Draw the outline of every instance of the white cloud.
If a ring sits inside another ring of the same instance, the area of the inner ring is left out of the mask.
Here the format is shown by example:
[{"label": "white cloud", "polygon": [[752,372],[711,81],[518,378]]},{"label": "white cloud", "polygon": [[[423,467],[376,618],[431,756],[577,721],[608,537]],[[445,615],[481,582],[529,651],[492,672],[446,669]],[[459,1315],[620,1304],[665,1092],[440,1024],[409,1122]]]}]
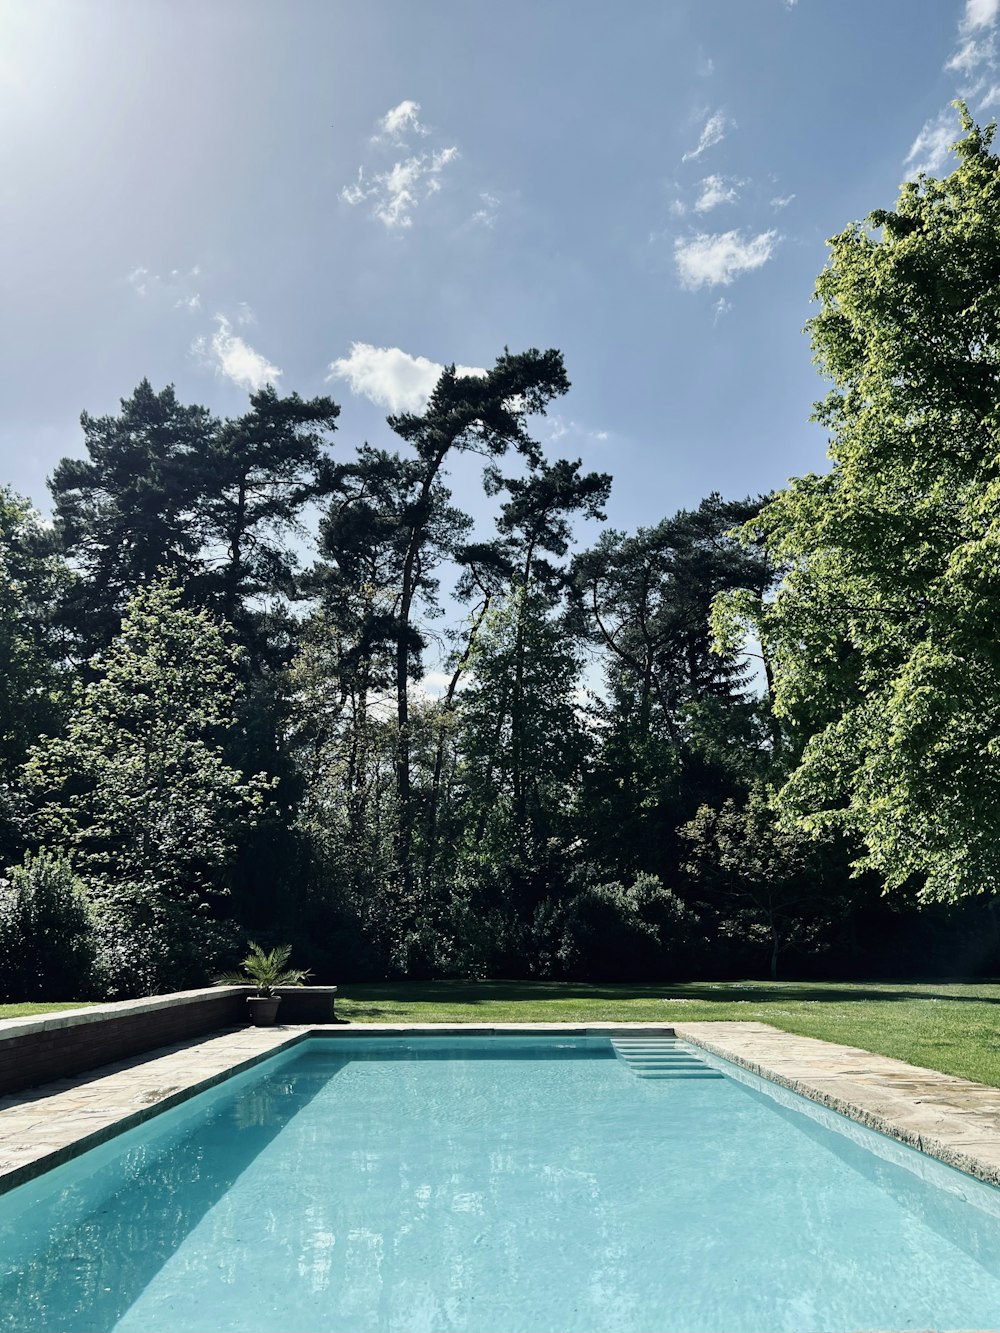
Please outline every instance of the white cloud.
[{"label": "white cloud", "polygon": [[283,372],[245,342],[243,338],[233,333],[230,321],[221,314],[215,316],[217,327],[210,339],[199,337],[192,345],[192,352],[222,375],[237,385],[251,391],[259,390],[269,383],[276,383]]},{"label": "white cloud", "polygon": [[978,100],[978,106],[982,109],[987,109],[1000,103],[1000,84],[993,84]]},{"label": "white cloud", "polygon": [[770,201],[770,205],[774,208],[780,210],[788,206],[797,196],[793,193],[786,196],[775,196]]},{"label": "white cloud", "polygon": [[[945,70],[969,75],[984,64],[990,67],[995,66],[995,45],[993,33],[989,31],[995,27],[1000,11],[1000,0],[966,0],[964,12],[959,24],[959,46],[944,65]],[[980,41],[976,34],[986,34]],[[966,89],[965,96],[971,95]]]},{"label": "white cloud", "polygon": [[773,230],[745,239],[739,231],[732,231],[713,235],[702,233],[687,239],[680,238],[675,241],[675,260],[681,285],[692,291],[704,286],[729,285],[742,273],[759,268],[772,257],[777,240],[777,232]]},{"label": "white cloud", "polygon": [[717,324],[719,319],[730,312],[733,304],[721,296],[715,303],[713,307],[714,315],[713,322],[713,326]]},{"label": "white cloud", "polygon": [[684,216],[687,211],[686,205],[680,200],[673,200],[669,207],[670,213],[675,216]]},{"label": "white cloud", "polygon": [[[442,173],[459,156],[457,147],[452,145],[427,152],[411,152],[387,169],[366,171],[364,163],[358,168],[356,180],[342,187],[339,198],[351,207],[371,203],[371,215],[390,230],[409,229],[413,224],[413,211],[425,200],[440,190]],[[414,146],[407,141],[414,135],[424,137],[431,133],[419,120],[420,104],[412,100],[405,100],[389,111],[377,122],[378,130],[370,142],[376,150],[388,144],[410,148]]]},{"label": "white cloud", "polygon": [[964,34],[979,29],[992,27],[1000,14],[1000,0],[966,0],[965,10],[960,25],[960,29]]},{"label": "white cloud", "polygon": [[735,202],[738,198],[736,186],[739,182],[727,185],[727,178],[719,175],[711,175],[701,180],[701,193],[694,206],[695,210],[699,212],[706,212],[722,204]]},{"label": "white cloud", "polygon": [[140,265],[133,268],[127,276],[127,280],[137,296],[144,299],[149,298],[160,304],[169,304],[176,309],[198,310],[202,304],[200,294],[193,290],[193,280],[200,275],[200,268],[196,265],[186,272],[174,268],[166,278],[144,266]]},{"label": "white cloud", "polygon": [[481,206],[473,214],[471,220],[473,224],[484,226],[491,230],[495,228],[501,200],[488,192],[481,192],[479,198]]},{"label": "white cloud", "polygon": [[551,414],[547,420],[547,442],[555,443],[570,435],[577,440],[587,440],[602,443],[607,441],[610,437],[610,433],[606,430],[594,430],[572,419],[567,419],[559,414]]},{"label": "white cloud", "polygon": [[378,122],[378,133],[375,140],[388,138],[399,143],[407,134],[427,135],[429,131],[419,121],[420,104],[412,99],[407,99],[388,111]]},{"label": "white cloud", "polygon": [[983,62],[992,63],[995,53],[995,39],[991,36],[979,42],[971,37],[965,40],[945,64],[945,70],[969,74]]},{"label": "white cloud", "polygon": [[[353,342],[348,356],[334,360],[330,365],[330,378],[345,380],[353,392],[394,413],[423,411],[444,367],[423,356],[412,356],[397,347],[377,347],[367,343]],[[455,366],[458,376],[484,376],[488,371],[479,367]]]},{"label": "white cloud", "polygon": [[687,152],[682,156],[682,161],[696,160],[707,150],[722,140],[727,130],[733,127],[733,123],[729,121],[721,111],[717,111],[709,117],[701,133],[698,143],[694,149]]},{"label": "white cloud", "polygon": [[947,160],[952,146],[956,139],[955,115],[950,108],[941,112],[937,117],[927,121],[912,144],[904,164],[910,175],[917,175],[922,172],[933,173],[939,170]]},{"label": "white cloud", "polygon": [[421,154],[396,163],[387,171],[375,175],[367,182],[363,168],[359,168],[357,182],[340,190],[340,198],[352,207],[369,200],[373,206],[373,216],[389,229],[408,228],[412,226],[414,209],[424,200],[441,189],[441,173],[459,156],[457,147],[452,146],[429,154]]}]

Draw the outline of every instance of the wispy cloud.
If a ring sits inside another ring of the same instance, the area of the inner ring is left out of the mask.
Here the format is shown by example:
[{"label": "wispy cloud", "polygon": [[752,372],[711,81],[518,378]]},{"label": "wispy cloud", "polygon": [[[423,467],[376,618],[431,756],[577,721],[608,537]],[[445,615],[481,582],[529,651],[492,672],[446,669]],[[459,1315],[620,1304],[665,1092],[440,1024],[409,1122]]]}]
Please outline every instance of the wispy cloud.
[{"label": "wispy cloud", "polygon": [[192,351],[198,358],[235,384],[252,392],[260,389],[269,383],[276,384],[283,372],[254,349],[241,337],[233,332],[229,318],[219,313],[215,316],[216,328],[210,337],[202,336],[193,341]]},{"label": "wispy cloud", "polygon": [[[958,87],[958,93],[966,102],[984,109],[993,104],[999,94],[997,88],[991,86],[996,66],[996,28],[1000,12],[1000,0],[966,0],[957,31],[957,46],[945,63],[944,69],[963,78],[966,82]],[[959,134],[955,116],[951,108],[945,108],[938,115],[927,120],[913,142],[904,160],[904,167],[910,177],[923,173],[936,174],[945,166],[951,149]]]},{"label": "wispy cloud", "polygon": [[1000,16],[1000,0],[967,0],[958,27],[958,46],[944,65],[945,70],[968,76],[984,65],[992,68],[995,63],[995,40],[993,31]]},{"label": "wispy cloud", "polygon": [[734,124],[720,110],[711,115],[703,128],[696,147],[683,155],[682,161],[696,160],[701,157],[703,153],[723,139],[728,129],[733,128]]},{"label": "wispy cloud", "polygon": [[701,181],[701,193],[694,205],[695,211],[703,213],[723,204],[736,202],[739,197],[737,187],[741,182],[732,181],[725,177],[713,174],[706,177]]},{"label": "wispy cloud", "polygon": [[732,307],[732,303],[723,297],[719,297],[713,307],[714,314],[713,323],[713,327],[718,324],[719,319],[723,317],[731,311]]},{"label": "wispy cloud", "polygon": [[[396,347],[378,347],[364,342],[353,342],[348,356],[334,360],[329,367],[329,378],[345,381],[353,393],[363,396],[394,413],[423,411],[444,367],[423,356],[413,356]],[[485,369],[477,367],[455,366],[459,376],[481,376],[487,373]]]},{"label": "wispy cloud", "polygon": [[694,291],[704,286],[730,285],[740,274],[759,268],[772,257],[778,238],[777,231],[771,230],[752,237],[745,237],[737,230],[717,234],[702,233],[690,238],[680,238],[675,241],[674,255],[681,286]]},{"label": "wispy cloud", "polygon": [[915,139],[903,163],[911,175],[917,175],[923,172],[932,173],[939,171],[946,161],[957,136],[955,114],[949,107],[936,117],[927,121]]},{"label": "wispy cloud", "polygon": [[962,42],[945,64],[944,70],[968,74],[984,63],[992,64],[995,54],[995,42],[992,35],[982,40],[977,40],[971,37]]},{"label": "wispy cloud", "polygon": [[383,170],[367,170],[364,164],[358,167],[356,180],[340,189],[340,198],[352,207],[367,203],[371,206],[371,216],[383,224],[387,230],[396,231],[412,228],[415,209],[440,190],[443,172],[459,157],[457,146],[452,145],[416,153],[410,139],[427,137],[431,132],[419,121],[420,104],[412,100],[404,100],[377,121],[378,132],[370,140],[375,151],[388,145],[409,149],[409,154]]},{"label": "wispy cloud", "polygon": [[579,439],[602,443],[607,441],[610,437],[610,433],[606,430],[594,430],[583,425],[572,419],[567,419],[559,414],[553,414],[547,418],[547,438],[549,443],[555,443],[569,436]]},{"label": "wispy cloud", "polygon": [[775,196],[770,201],[770,206],[778,210],[786,208],[797,196],[793,193],[786,196]]},{"label": "wispy cloud", "polygon": [[471,220],[473,224],[486,227],[491,230],[495,228],[501,201],[489,192],[481,192],[479,196],[480,207],[473,214]]},{"label": "wispy cloud", "polygon": [[195,288],[201,268],[197,265],[188,270],[173,269],[165,276],[139,264],[128,273],[127,280],[138,298],[154,300],[159,304],[195,311],[201,307],[201,296]]}]

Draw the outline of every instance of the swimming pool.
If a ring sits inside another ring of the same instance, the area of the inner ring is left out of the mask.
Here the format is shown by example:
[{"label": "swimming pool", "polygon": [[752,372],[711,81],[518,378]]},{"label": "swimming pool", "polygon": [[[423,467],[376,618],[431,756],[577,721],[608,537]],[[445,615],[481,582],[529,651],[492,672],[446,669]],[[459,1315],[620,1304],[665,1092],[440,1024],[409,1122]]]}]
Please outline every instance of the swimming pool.
[{"label": "swimming pool", "polygon": [[212,1333],[227,1331],[428,1330],[750,1333],[821,1330],[995,1328],[1000,1320],[1000,1192],[715,1059],[610,1042],[607,1037],[422,1037],[409,1040],[324,1037],[310,1040],[0,1198],[0,1329]]}]

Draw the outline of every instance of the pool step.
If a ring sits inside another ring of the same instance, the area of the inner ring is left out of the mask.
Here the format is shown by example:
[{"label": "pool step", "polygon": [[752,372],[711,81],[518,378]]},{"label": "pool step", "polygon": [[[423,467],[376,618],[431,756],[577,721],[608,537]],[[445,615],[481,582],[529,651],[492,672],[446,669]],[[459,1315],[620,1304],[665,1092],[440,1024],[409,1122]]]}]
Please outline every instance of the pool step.
[{"label": "pool step", "polygon": [[612,1037],[611,1043],[617,1057],[625,1063],[638,1078],[723,1078],[723,1074],[711,1067],[690,1049],[673,1037],[637,1037]]}]

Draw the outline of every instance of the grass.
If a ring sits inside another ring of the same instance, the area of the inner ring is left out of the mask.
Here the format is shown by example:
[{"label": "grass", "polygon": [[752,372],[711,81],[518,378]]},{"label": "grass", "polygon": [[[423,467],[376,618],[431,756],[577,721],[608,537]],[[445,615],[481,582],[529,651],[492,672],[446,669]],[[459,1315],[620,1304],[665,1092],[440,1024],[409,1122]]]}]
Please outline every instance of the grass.
[{"label": "grass", "polygon": [[93,1001],[67,1001],[56,1003],[22,1003],[0,1004],[0,1020],[32,1016],[38,1014],[56,1012],[78,1008],[86,1007],[99,1002]]},{"label": "grass", "polygon": [[1000,983],[794,983],[790,982],[694,983],[663,985],[604,985],[522,982],[359,983],[342,987],[337,1000],[338,1017],[356,1023],[401,1021],[463,1023],[550,1021],[654,1021],[751,1020],[767,1022],[782,1030],[850,1045],[1000,1088]]}]

